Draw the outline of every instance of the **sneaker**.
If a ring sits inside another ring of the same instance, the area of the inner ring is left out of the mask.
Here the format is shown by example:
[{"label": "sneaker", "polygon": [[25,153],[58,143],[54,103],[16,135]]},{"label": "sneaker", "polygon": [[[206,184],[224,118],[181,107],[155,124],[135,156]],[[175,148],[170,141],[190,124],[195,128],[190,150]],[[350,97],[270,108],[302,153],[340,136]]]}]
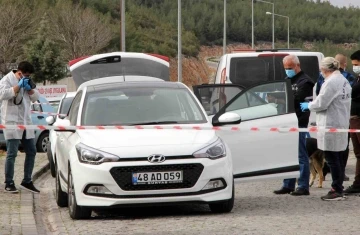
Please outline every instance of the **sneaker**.
[{"label": "sneaker", "polygon": [[333,190],[329,191],[327,195],[321,197],[322,200],[327,201],[339,201],[344,200],[347,198],[341,193],[339,193]]},{"label": "sneaker", "polygon": [[37,189],[35,187],[32,182],[28,183],[24,183],[22,182],[21,184],[21,188],[29,191],[33,193],[39,193],[41,192]]},{"label": "sneaker", "polygon": [[310,195],[309,190],[300,188],[297,188],[296,191],[290,193],[290,195],[295,196],[305,196]]},{"label": "sneaker", "polygon": [[280,188],[282,189],[273,191],[274,194],[279,194],[277,195],[284,194],[289,194],[294,191],[294,190],[287,188]]},{"label": "sneaker", "polygon": [[10,193],[18,193],[18,192],[17,188],[16,188],[14,183],[9,183],[11,184],[6,184],[5,188],[5,192]]},{"label": "sneaker", "polygon": [[344,189],[344,193],[345,195],[350,194],[360,194],[360,186],[356,186],[353,185],[349,186],[345,191]]}]

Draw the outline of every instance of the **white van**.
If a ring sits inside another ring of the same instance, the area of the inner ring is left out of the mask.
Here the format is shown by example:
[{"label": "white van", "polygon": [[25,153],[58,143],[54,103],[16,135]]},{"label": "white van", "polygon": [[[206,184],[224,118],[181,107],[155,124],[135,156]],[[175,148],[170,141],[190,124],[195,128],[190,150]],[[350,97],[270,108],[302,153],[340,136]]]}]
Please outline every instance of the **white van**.
[{"label": "white van", "polygon": [[217,84],[232,84],[241,85],[245,87],[248,87],[261,82],[268,81],[283,80],[286,76],[282,61],[284,57],[290,54],[298,56],[299,58],[302,70],[311,77],[314,82],[316,82],[318,78],[320,61],[325,57],[321,52],[306,52],[296,49],[276,49],[274,50],[236,50],[232,53],[223,55],[220,59],[214,83]]}]

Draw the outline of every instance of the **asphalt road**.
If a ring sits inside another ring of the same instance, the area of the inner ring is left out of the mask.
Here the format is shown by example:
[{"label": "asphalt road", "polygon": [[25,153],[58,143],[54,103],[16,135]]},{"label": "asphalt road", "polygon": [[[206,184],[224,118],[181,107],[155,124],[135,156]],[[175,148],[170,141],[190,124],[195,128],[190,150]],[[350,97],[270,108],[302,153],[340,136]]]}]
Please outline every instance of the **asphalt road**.
[{"label": "asphalt road", "polygon": [[[319,198],[330,190],[329,175],[324,183],[324,188],[310,188],[311,196],[297,197],[289,195],[278,196],[273,194],[273,190],[281,187],[281,182],[276,180],[237,184],[235,206],[232,212],[228,214],[212,214],[207,205],[186,205],[166,207],[129,208],[118,210],[105,210],[93,212],[92,219],[74,221],[69,216],[67,208],[58,208],[54,198],[55,182],[48,172],[35,183],[41,188],[41,193],[35,200],[35,211],[38,230],[45,234],[165,234],[194,234],[198,235],[223,234],[270,234],[359,234],[358,214],[360,202],[360,197],[350,196],[345,201],[329,202],[323,201]],[[355,159],[352,153],[349,159],[347,173],[353,180]],[[346,187],[352,182],[345,182]]]}]

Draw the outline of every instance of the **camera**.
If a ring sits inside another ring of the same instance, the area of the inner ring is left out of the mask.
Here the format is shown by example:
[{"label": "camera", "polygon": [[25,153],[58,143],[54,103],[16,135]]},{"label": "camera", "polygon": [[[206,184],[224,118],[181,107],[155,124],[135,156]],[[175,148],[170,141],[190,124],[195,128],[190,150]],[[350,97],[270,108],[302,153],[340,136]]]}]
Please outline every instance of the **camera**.
[{"label": "camera", "polygon": [[29,86],[30,84],[31,89],[35,89],[36,88],[36,84],[32,81],[33,80],[29,78],[28,81]]}]

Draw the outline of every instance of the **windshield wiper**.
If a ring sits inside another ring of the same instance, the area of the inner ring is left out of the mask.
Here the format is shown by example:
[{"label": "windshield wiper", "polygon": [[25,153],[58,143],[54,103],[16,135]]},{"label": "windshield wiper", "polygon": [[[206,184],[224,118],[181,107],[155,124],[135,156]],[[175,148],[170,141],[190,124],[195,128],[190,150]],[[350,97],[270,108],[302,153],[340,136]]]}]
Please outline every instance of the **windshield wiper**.
[{"label": "windshield wiper", "polygon": [[130,124],[130,126],[143,125],[154,125],[169,124],[176,124],[179,122],[175,121],[157,121],[159,122],[153,121],[155,122],[146,122],[140,123]]}]

